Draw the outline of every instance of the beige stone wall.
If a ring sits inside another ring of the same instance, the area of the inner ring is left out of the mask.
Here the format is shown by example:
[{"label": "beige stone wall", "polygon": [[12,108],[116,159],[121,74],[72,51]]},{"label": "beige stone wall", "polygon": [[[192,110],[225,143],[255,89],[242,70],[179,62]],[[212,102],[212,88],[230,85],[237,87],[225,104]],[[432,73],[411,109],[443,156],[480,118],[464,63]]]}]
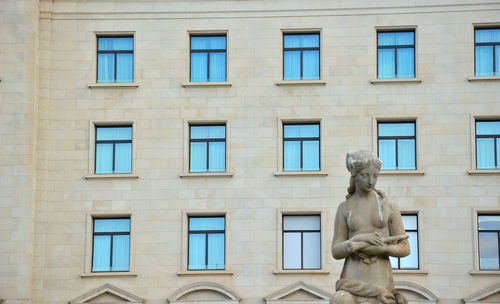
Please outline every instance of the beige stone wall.
[{"label": "beige stone wall", "polygon": [[[373,118],[416,117],[418,121],[419,166],[425,175],[382,175],[378,184],[405,211],[419,211],[422,273],[395,274],[395,280],[415,283],[433,292],[441,302],[457,303],[462,299],[499,281],[499,275],[470,275],[475,268],[473,210],[500,210],[500,175],[471,175],[471,115],[500,115],[499,82],[469,82],[467,78],[473,76],[473,24],[500,22],[499,5],[485,1],[436,1],[410,5],[394,1],[365,2],[297,1],[99,1],[40,1],[40,32],[35,24],[32,1],[6,1],[5,6],[22,13],[18,21],[6,8],[1,20],[12,25],[0,29],[8,35],[1,38],[0,78],[3,160],[0,241],[0,298],[29,298],[32,284],[34,303],[64,303],[108,282],[152,303],[162,303],[180,288],[195,282],[217,282],[239,294],[242,303],[263,303],[263,297],[301,280],[332,294],[343,263],[332,259],[329,250],[336,207],[345,198],[348,176],[344,165],[346,151],[373,148]],[[88,246],[88,214],[133,214],[134,276],[80,277],[86,270]],[[186,212],[208,212],[227,213],[229,271],[224,275],[178,275],[187,256],[182,254],[186,238],[183,221]],[[278,267],[280,211],[323,212],[323,273],[274,274]],[[134,121],[135,133],[134,179],[89,179],[90,121]],[[235,175],[223,178],[179,178],[184,171],[186,120],[227,121],[230,129],[230,157],[228,168]],[[323,169],[329,175],[278,177],[278,121],[285,118],[321,119]],[[417,77],[422,83],[370,84],[376,73],[376,26],[416,26]],[[276,86],[282,75],[282,30],[314,29],[321,32],[321,78],[326,85]],[[227,31],[228,87],[183,87],[189,78],[189,30]],[[96,71],[96,32],[135,32],[135,88],[94,87]],[[37,158],[36,237],[32,240],[33,198],[35,154]],[[39,34],[40,72],[36,78],[36,38]],[[37,105],[37,91],[40,101],[38,112],[33,111]],[[38,123],[38,134],[32,131]]]}]

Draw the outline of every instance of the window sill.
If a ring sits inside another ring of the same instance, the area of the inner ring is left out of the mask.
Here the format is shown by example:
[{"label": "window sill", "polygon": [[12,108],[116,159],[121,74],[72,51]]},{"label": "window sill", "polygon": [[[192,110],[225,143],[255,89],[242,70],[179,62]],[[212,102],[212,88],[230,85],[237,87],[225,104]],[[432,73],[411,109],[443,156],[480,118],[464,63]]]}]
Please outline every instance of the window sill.
[{"label": "window sill", "polygon": [[179,276],[199,276],[208,275],[227,276],[231,276],[235,273],[234,272],[229,270],[195,270],[191,271],[181,271],[177,272],[178,277]]},{"label": "window sill", "polygon": [[380,170],[379,175],[424,175],[425,173],[425,171],[421,170]]},{"label": "window sill", "polygon": [[136,277],[138,273],[134,272],[94,272],[92,273],[84,273],[80,274],[81,279],[82,278],[101,277]]},{"label": "window sill", "polygon": [[229,82],[187,82],[182,84],[183,87],[229,87],[233,85]]},{"label": "window sill", "polygon": [[393,274],[400,275],[414,275],[423,276],[428,275],[428,271],[424,270],[413,270],[407,269],[409,270],[399,269],[393,269]]},{"label": "window sill", "polygon": [[471,82],[482,81],[500,81],[500,76],[471,76],[473,77],[468,77],[467,80]]},{"label": "window sill", "polygon": [[475,275],[480,275],[478,276],[487,275],[485,276],[491,275],[500,276],[500,270],[493,270],[489,271],[485,270],[476,270],[474,271],[470,271],[470,274],[474,276]]},{"label": "window sill", "polygon": [[136,83],[94,83],[87,86],[90,88],[137,88],[140,86]]},{"label": "window sill", "polygon": [[233,177],[234,174],[231,172],[222,172],[218,173],[212,172],[208,172],[206,173],[183,173],[179,174],[179,177],[182,178],[213,178],[211,177],[220,178],[229,178]]},{"label": "window sill", "polygon": [[493,175],[500,174],[500,170],[498,169],[471,169],[473,170],[469,170],[468,173],[470,175]]},{"label": "window sill", "polygon": [[91,174],[93,175],[88,175],[83,178],[87,179],[135,179],[139,178],[139,176],[134,174]]},{"label": "window sill", "polygon": [[296,176],[326,176],[329,174],[325,171],[279,171],[274,173],[274,175],[277,177]]},{"label": "window sill", "polygon": [[323,275],[327,275],[331,273],[329,271],[321,270],[309,270],[305,269],[307,270],[277,270],[273,271],[273,274],[278,275],[297,274],[305,274],[309,275],[312,274]]},{"label": "window sill", "polygon": [[299,86],[306,85],[313,86],[317,85],[318,86],[322,86],[326,85],[326,81],[320,80],[282,80],[284,81],[279,81],[275,83],[278,86]]},{"label": "window sill", "polygon": [[399,84],[403,83],[412,84],[417,84],[422,82],[422,80],[417,78],[388,78],[386,79],[374,79],[370,80],[370,83],[375,85],[378,84]]}]

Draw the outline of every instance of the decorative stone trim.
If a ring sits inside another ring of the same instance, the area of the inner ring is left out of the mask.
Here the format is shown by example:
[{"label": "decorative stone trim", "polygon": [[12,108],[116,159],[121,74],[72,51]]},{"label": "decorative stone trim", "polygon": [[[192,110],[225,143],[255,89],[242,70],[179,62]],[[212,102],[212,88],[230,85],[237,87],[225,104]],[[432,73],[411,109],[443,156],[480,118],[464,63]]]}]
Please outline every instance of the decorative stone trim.
[{"label": "decorative stone trim", "polygon": [[481,301],[484,299],[494,294],[499,293],[500,293],[500,282],[481,290],[469,296],[462,299],[465,303],[466,304],[476,304],[482,303],[480,304],[490,303],[494,303],[496,302],[485,300],[487,301]]},{"label": "decorative stone trim", "polygon": [[182,84],[182,86],[187,88],[190,87],[231,87],[232,85],[232,83],[228,82],[186,82]]},{"label": "decorative stone trim", "polygon": [[421,170],[380,170],[379,175],[424,175],[425,173],[425,171]]},{"label": "decorative stone trim", "polygon": [[233,177],[234,174],[231,172],[224,172],[218,173],[212,172],[209,172],[205,173],[183,173],[179,174],[179,177],[182,178],[229,178]]},{"label": "decorative stone trim", "polygon": [[300,290],[304,292],[312,295],[318,299],[308,300],[300,300],[300,303],[321,304],[329,304],[331,299],[333,295],[329,293],[311,285],[305,283],[301,281],[293,284],[269,295],[264,298],[267,304],[283,304],[288,303],[297,302],[297,300],[288,300],[284,299],[289,295],[296,292]]},{"label": "decorative stone trim", "polygon": [[109,284],[105,284],[84,294],[74,299],[69,301],[69,304],[80,304],[85,303],[105,293],[109,293],[113,295],[123,299],[123,301],[115,303],[141,304],[146,300],[141,298],[119,288]]},{"label": "decorative stone trim", "polygon": [[371,78],[370,83],[375,85],[378,84],[418,84],[422,82],[422,80],[417,78],[390,78],[386,79],[372,79]]},{"label": "decorative stone trim", "polygon": [[136,277],[138,273],[134,272],[95,272],[93,273],[84,273],[80,274],[81,279],[82,278],[101,277]]},{"label": "decorative stone trim", "polygon": [[[395,289],[399,291],[403,291],[407,290],[416,294],[420,295],[425,302],[434,302],[434,303],[438,301],[438,297],[433,293],[427,289],[421,286],[414,283],[401,281],[395,281],[394,284]],[[418,300],[418,302],[422,302],[422,300]]]},{"label": "decorative stone trim", "polygon": [[473,169],[471,170],[469,170],[468,173],[470,175],[496,175],[500,174],[500,170],[480,169],[481,170]]},{"label": "decorative stone trim", "polygon": [[326,176],[329,174],[325,171],[278,171],[273,174],[278,177],[289,176]]},{"label": "decorative stone trim", "polygon": [[282,81],[277,81],[275,84],[278,86],[304,86],[302,85],[309,86],[324,86],[326,85],[326,81],[322,80],[284,80]]},{"label": "decorative stone trim", "polygon": [[178,290],[168,298],[169,304],[184,303],[203,303],[214,302],[212,301],[198,301],[180,300],[184,295],[198,291],[204,291],[208,290],[222,295],[228,300],[218,300],[217,302],[221,302],[227,304],[235,304],[239,302],[240,296],[233,291],[226,287],[222,285],[216,283],[208,282],[197,282],[199,283],[194,283],[181,288]]},{"label": "decorative stone trim", "polygon": [[134,174],[91,174],[93,175],[88,175],[83,178],[87,179],[135,179],[139,178],[139,176]]},{"label": "decorative stone trim", "polygon": [[90,88],[138,88],[140,84],[136,83],[94,83],[87,86]]},{"label": "decorative stone trim", "polygon": [[273,271],[273,274],[278,275],[284,275],[291,274],[295,275],[299,274],[316,275],[327,275],[331,273],[329,271],[321,270],[309,270],[305,269],[307,270],[277,270]]},{"label": "decorative stone trim", "polygon": [[178,277],[179,276],[201,276],[205,275],[216,276],[231,276],[235,273],[234,272],[229,270],[204,270],[196,271],[198,270],[194,270],[192,271],[181,271],[177,272]]},{"label": "decorative stone trim", "polygon": [[500,81],[500,76],[471,76],[473,77],[469,77],[466,79],[470,82],[485,81]]}]

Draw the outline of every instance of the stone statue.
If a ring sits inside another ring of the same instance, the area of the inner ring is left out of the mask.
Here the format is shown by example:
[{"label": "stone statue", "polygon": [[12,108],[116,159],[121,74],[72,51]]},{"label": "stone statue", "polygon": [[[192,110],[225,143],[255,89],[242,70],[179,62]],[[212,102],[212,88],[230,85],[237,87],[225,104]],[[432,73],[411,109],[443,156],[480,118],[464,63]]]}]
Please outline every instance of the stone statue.
[{"label": "stone statue", "polygon": [[336,283],[336,293],[331,303],[352,304],[358,303],[387,304],[406,304],[407,302],[403,295],[395,292],[389,256],[402,257],[409,255],[410,249],[402,222],[401,215],[396,205],[390,201],[383,192],[374,189],[382,162],[370,151],[360,151],[347,153],[346,165],[351,175],[346,201],[342,202],[337,209],[334,228],[334,235],[332,243],[332,254],[335,259],[345,259],[340,279]]}]

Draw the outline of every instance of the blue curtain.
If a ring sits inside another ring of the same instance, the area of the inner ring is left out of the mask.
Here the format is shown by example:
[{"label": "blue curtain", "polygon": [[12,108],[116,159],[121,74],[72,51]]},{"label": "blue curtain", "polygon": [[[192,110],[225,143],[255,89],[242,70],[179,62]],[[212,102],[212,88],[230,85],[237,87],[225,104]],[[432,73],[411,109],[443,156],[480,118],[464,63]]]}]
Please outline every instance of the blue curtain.
[{"label": "blue curtain", "polygon": [[209,171],[214,172],[224,172],[225,170],[225,142],[210,142],[209,145]]},{"label": "blue curtain", "polygon": [[283,269],[301,269],[301,234],[296,232],[285,232],[283,235]]},{"label": "blue curtain", "polygon": [[[106,53],[102,54],[98,54],[98,60],[97,83],[108,83],[115,82],[115,77],[116,75],[116,82],[133,82],[133,53],[126,54],[114,53]],[[133,37],[98,37],[98,51],[133,51]],[[117,62],[116,70],[117,76],[115,73],[115,56],[117,56],[116,60]]]},{"label": "blue curtain", "polygon": [[397,50],[397,65],[398,69],[397,74],[397,78],[411,78],[415,77],[414,66],[414,48],[401,48]]},{"label": "blue curtain", "polygon": [[191,49],[194,50],[215,50],[213,49],[219,50],[226,49],[226,37],[224,36],[192,36],[191,39]]},{"label": "blue curtain", "polygon": [[395,50],[393,49],[379,49],[378,52],[378,78],[394,78],[396,77],[395,72]]},{"label": "blue curtain", "polygon": [[205,260],[206,238],[206,234],[189,234],[189,250],[188,265],[188,269],[206,269]]},{"label": "blue curtain", "polygon": [[225,51],[224,53],[216,52],[218,53],[211,53],[210,56],[210,70],[209,81],[226,81],[226,55]]},{"label": "blue curtain", "polygon": [[[209,63],[207,59],[209,52],[191,53],[191,74],[190,81],[193,82],[220,81],[226,81],[226,51],[222,52],[218,52],[210,53]],[[193,36],[191,39],[191,50],[226,50],[226,36]],[[210,71],[208,76],[208,65],[210,65]]]},{"label": "blue curtain", "polygon": [[116,82],[120,83],[124,83],[133,82],[133,54],[129,54],[125,53],[126,54],[117,54],[117,69]]},{"label": "blue curtain", "polygon": [[284,54],[284,72],[283,79],[286,80],[300,80],[300,51],[285,51]]},{"label": "blue curtain", "polygon": [[189,230],[192,231],[196,231],[217,230],[224,230],[225,228],[225,218],[223,217],[203,217],[201,218],[195,217],[189,219]]},{"label": "blue curtain", "polygon": [[477,169],[495,169],[494,148],[495,143],[494,138],[476,138],[476,145]]},{"label": "blue curtain", "polygon": [[112,271],[129,271],[130,244],[130,235],[114,235],[113,238],[113,260]]},{"label": "blue curtain", "polygon": [[319,79],[319,51],[315,50],[317,51],[303,51],[303,60],[302,64],[303,68],[303,75],[302,79],[305,80],[315,80]]},{"label": "blue curtain", "polygon": [[283,133],[284,138],[296,138],[301,137],[299,138],[310,137],[319,137],[319,124],[303,124],[305,125],[297,124],[288,124],[284,126],[284,135]]},{"label": "blue curtain", "polygon": [[414,136],[415,134],[415,124],[413,123],[379,123],[378,126],[378,136]]},{"label": "blue curtain", "polygon": [[224,234],[222,233],[215,234],[208,234],[208,262],[207,269],[225,269],[225,264],[224,260],[225,255]]},{"label": "blue curtain", "polygon": [[284,158],[283,170],[286,171],[299,171],[300,169],[301,150],[300,149],[300,141],[285,141],[284,143],[283,160]]},{"label": "blue curtain", "polygon": [[129,50],[127,51],[133,50],[133,37],[99,37],[98,40],[98,50]]},{"label": "blue curtain", "polygon": [[107,235],[94,235],[93,254],[93,264],[92,271],[111,271],[110,265],[111,249],[111,236]]},{"label": "blue curtain", "polygon": [[416,170],[415,159],[415,141],[412,139],[401,139],[397,141],[398,147],[398,170]]},{"label": "blue curtain", "polygon": [[381,169],[384,170],[395,170],[396,168],[396,164],[395,160],[396,158],[395,152],[396,154],[395,144],[396,144],[395,140],[379,140],[378,143],[379,154],[379,158],[382,162],[382,166]]},{"label": "blue curtain", "polygon": [[101,143],[103,144],[96,144],[95,173],[100,174],[113,173],[113,143],[105,143],[107,144]]},{"label": "blue curtain", "polygon": [[132,147],[131,143],[116,143],[115,146],[115,173],[131,173],[131,161],[132,157],[131,147]]},{"label": "blue curtain", "polygon": [[99,140],[131,140],[132,138],[132,128],[130,127],[98,127],[96,130],[96,139]]},{"label": "blue curtain", "polygon": [[406,32],[379,32],[377,36],[378,44],[378,46],[393,46],[410,45],[414,45],[414,33],[413,31],[410,31]]},{"label": "blue curtain", "polygon": [[315,47],[319,47],[319,34],[304,34],[300,35],[290,34],[285,34],[284,37],[284,48],[298,48]]},{"label": "blue curtain", "polygon": [[[411,78],[415,77],[414,65],[414,31],[409,31],[407,32],[379,32],[377,35],[377,40],[378,46],[413,46],[413,47],[403,48],[399,48],[396,55],[396,48],[378,49],[378,69],[377,78]],[[396,76],[395,63],[397,59],[397,66],[398,70]]]},{"label": "blue curtain", "polygon": [[319,141],[303,141],[303,149],[302,153],[303,157],[303,170],[307,171],[316,170],[320,170],[319,153],[320,155],[319,146]]},{"label": "blue curtain", "polygon": [[191,77],[190,81],[193,82],[204,82],[208,81],[207,76],[208,67],[207,64],[207,53],[191,53]]},{"label": "blue curtain", "polygon": [[191,126],[190,129],[190,138],[193,139],[206,139],[225,138],[225,126]]},{"label": "blue curtain", "polygon": [[114,82],[114,67],[115,63],[114,58],[114,54],[98,54],[98,63],[97,82],[100,83],[107,83]]},{"label": "blue curtain", "polygon": [[475,53],[476,58],[475,62],[476,74],[478,76],[486,76],[493,75],[493,46],[475,46],[476,55]]},{"label": "blue curtain", "polygon": [[499,263],[499,251],[498,236],[496,232],[479,232],[479,262],[481,270],[498,270],[500,266]]},{"label": "blue curtain", "polygon": [[190,172],[206,172],[207,170],[207,149],[206,147],[207,143],[203,142],[192,142],[190,145]]},{"label": "blue curtain", "polygon": [[128,219],[94,219],[94,232],[130,232],[130,219],[126,218]]}]

